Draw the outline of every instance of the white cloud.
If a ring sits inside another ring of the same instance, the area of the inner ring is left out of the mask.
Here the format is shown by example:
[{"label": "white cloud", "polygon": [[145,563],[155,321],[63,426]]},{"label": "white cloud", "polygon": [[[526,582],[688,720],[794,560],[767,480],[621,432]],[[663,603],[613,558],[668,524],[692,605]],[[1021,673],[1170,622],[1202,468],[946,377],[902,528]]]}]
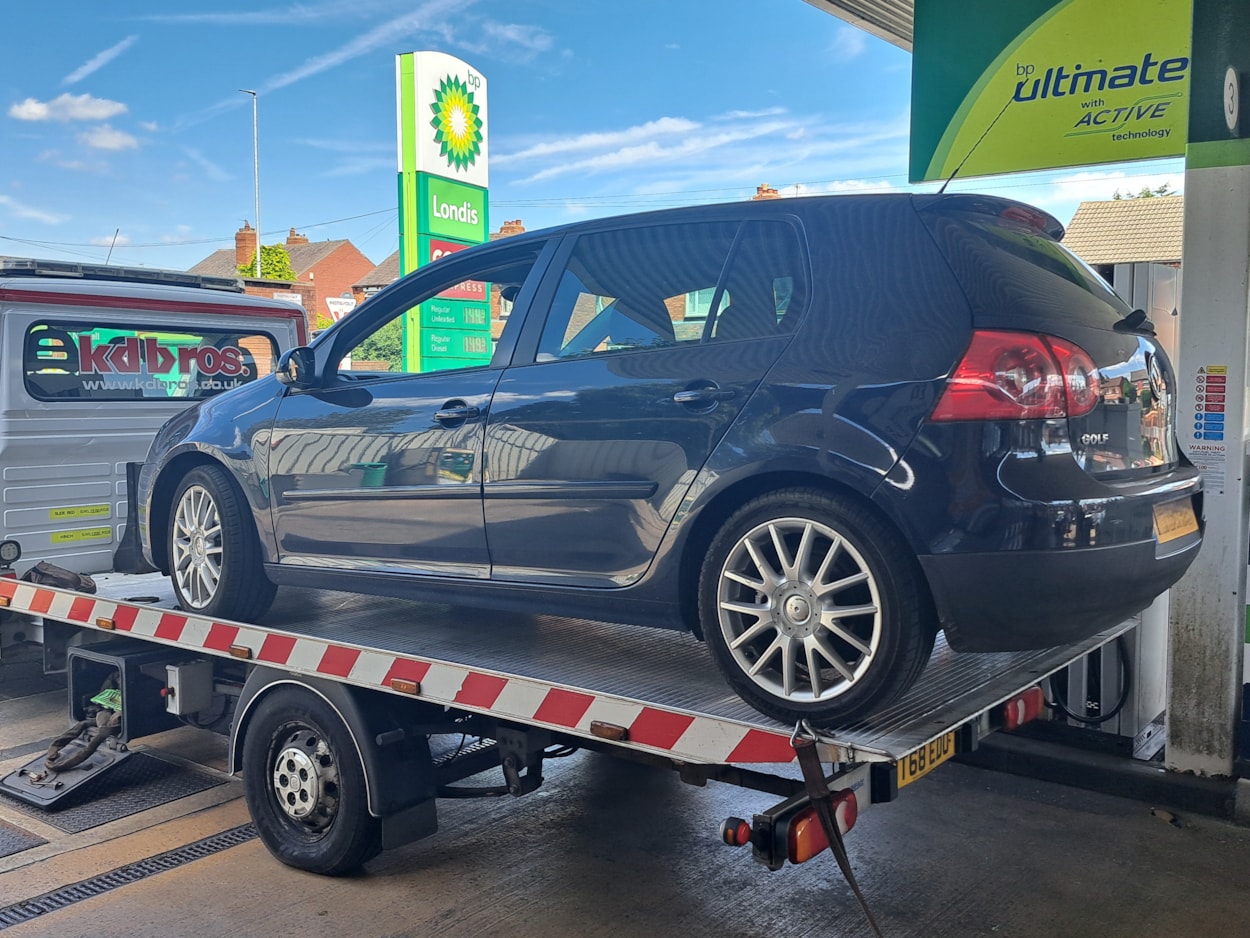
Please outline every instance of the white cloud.
[{"label": "white cloud", "polygon": [[92,74],[110,62],[137,42],[139,37],[135,35],[131,35],[105,50],[99,53],[62,80],[62,84],[73,84]]},{"label": "white cloud", "polygon": [[129,246],[132,242],[131,238],[125,235],[119,234],[115,236],[93,237],[88,240],[91,245],[105,247],[115,247]]},{"label": "white cloud", "polygon": [[844,179],[812,184],[798,184],[780,189],[782,196],[810,196],[826,194],[869,193],[893,191],[899,191],[889,180],[855,179]]},{"label": "white cloud", "polygon": [[142,17],[145,21],[178,24],[196,24],[226,27],[250,27],[259,25],[276,24],[287,26],[315,23],[330,19],[354,19],[394,6],[386,0],[328,0],[320,4],[298,3],[258,10],[223,12],[155,14]]},{"label": "white cloud", "polygon": [[450,30],[445,19],[452,14],[463,12],[474,0],[428,0],[417,9],[379,25],[334,50],[309,59],[295,69],[268,79],[262,86],[262,91],[270,92],[290,85],[380,49],[393,49],[397,40],[423,31],[450,39]]},{"label": "white cloud", "polygon": [[184,153],[199,169],[203,176],[215,182],[229,182],[235,178],[232,174],[210,160],[199,150],[195,148],[185,146],[181,148]]},{"label": "white cloud", "polygon": [[536,53],[549,51],[554,46],[554,39],[550,34],[538,27],[525,25],[497,23],[491,20],[481,23],[482,34],[493,43],[500,43],[518,46],[529,52]]},{"label": "white cloud", "polygon": [[511,154],[491,154],[492,164],[505,165],[510,162],[516,162],[590,150],[608,149],[636,144],[653,138],[690,133],[698,129],[701,124],[682,118],[663,117],[618,131],[593,132],[536,144]]},{"label": "white cloud", "polygon": [[16,218],[35,221],[53,225],[68,221],[68,216],[46,211],[28,206],[15,200],[8,196],[0,195],[0,205],[8,210],[9,214]]},{"label": "white cloud", "polygon": [[736,110],[730,111],[712,118],[714,120],[720,121],[727,120],[741,120],[777,116],[786,113],[786,109],[778,106],[757,110]]},{"label": "white cloud", "polygon": [[652,166],[673,160],[693,157],[734,143],[766,137],[774,137],[784,129],[784,125],[773,123],[762,123],[711,133],[704,131],[667,146],[655,140],[636,145],[628,146],[575,161],[543,169],[518,182],[534,182],[572,173],[595,173],[622,169],[640,165]]},{"label": "white cloud", "polygon": [[104,120],[126,112],[128,108],[125,104],[84,94],[76,96],[65,93],[48,102],[42,102],[30,97],[11,106],[8,112],[9,116],[19,120],[32,121],[51,121],[66,122],[75,120],[92,121]]},{"label": "white cloud", "polygon": [[1184,187],[1184,173],[1163,171],[1136,173],[1122,169],[1086,170],[1050,179],[1031,182],[1020,180],[1001,186],[982,186],[983,189],[1031,203],[1043,208],[1068,211],[1083,201],[1101,201],[1113,199],[1117,190],[1122,196],[1134,195],[1144,188],[1155,189],[1167,184],[1171,192],[1180,194]]},{"label": "white cloud", "polygon": [[832,43],[831,50],[837,62],[847,62],[860,56],[867,49],[867,34],[861,30],[850,26],[840,26],[836,32]]},{"label": "white cloud", "polygon": [[129,134],[113,128],[106,123],[97,127],[92,128],[80,134],[79,139],[84,145],[97,149],[112,150],[134,149],[138,147],[138,142],[136,138]]},{"label": "white cloud", "polygon": [[154,133],[158,131],[159,127],[158,123],[153,121],[144,121],[139,124],[146,131]]}]

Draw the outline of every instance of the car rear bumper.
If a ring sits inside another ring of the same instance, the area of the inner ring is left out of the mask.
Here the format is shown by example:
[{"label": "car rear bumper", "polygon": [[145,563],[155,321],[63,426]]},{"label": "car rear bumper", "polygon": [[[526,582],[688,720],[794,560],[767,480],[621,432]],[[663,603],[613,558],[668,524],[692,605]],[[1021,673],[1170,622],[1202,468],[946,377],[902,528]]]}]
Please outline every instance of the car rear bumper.
[{"label": "car rear bumper", "polygon": [[957,651],[992,652],[1056,646],[1085,638],[1140,612],[1184,574],[1201,545],[1201,521],[1200,530],[1164,544],[1149,540],[1111,546],[1060,550],[926,555],[919,558],[933,593],[941,625],[952,648]]}]

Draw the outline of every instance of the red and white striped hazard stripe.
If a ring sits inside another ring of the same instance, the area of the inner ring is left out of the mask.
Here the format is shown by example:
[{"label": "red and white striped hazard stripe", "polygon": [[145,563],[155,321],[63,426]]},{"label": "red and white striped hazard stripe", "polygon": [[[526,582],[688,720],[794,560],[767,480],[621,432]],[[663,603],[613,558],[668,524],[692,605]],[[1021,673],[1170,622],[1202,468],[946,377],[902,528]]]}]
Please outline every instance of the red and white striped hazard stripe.
[{"label": "red and white striped hazard stripe", "polygon": [[398,693],[396,686],[417,685],[422,700],[593,738],[592,722],[625,728],[624,744],[694,763],[787,763],[796,759],[789,732],[677,709],[659,707],[626,697],[561,686],[527,677],[466,667],[449,661],[424,658],[178,612],[131,602],[109,600],[10,579],[0,579],[0,604],[13,611],[127,635],[206,654],[237,657],[303,674],[342,681],[356,686]]}]

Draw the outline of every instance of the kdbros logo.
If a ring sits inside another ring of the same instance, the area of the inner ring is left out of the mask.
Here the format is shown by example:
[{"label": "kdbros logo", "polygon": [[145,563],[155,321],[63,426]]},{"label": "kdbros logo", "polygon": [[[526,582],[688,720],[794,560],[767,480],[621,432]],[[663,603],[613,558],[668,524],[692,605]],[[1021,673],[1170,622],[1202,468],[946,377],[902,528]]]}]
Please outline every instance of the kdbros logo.
[{"label": "kdbros logo", "polygon": [[[1175,83],[1187,78],[1190,61],[1188,57],[1177,57],[1160,60],[1147,51],[1140,63],[1123,64],[1108,68],[1086,68],[1078,62],[1070,72],[1063,65],[1047,67],[1044,74],[1038,75],[1038,67],[1031,64],[1017,64],[1017,82],[1012,100],[1021,103],[1067,97],[1085,97],[1078,104],[1085,112],[1073,125],[1074,130],[1110,132],[1114,139],[1136,139],[1140,137],[1167,137],[1171,131],[1170,127],[1148,128],[1121,133],[1127,125],[1166,119],[1172,101],[1182,95]],[[1145,94],[1133,104],[1109,107],[1101,96],[1104,92],[1125,90],[1139,87]]]}]

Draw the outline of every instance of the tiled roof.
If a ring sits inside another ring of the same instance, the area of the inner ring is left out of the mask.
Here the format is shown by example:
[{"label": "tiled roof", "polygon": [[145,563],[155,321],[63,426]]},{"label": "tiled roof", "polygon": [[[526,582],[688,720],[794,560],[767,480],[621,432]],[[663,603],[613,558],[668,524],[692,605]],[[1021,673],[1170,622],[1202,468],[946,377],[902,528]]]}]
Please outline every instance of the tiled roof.
[{"label": "tiled roof", "polygon": [[339,248],[350,244],[349,240],[329,240],[325,241],[314,241],[302,244],[286,245],[292,266],[301,277],[305,272],[330,255]]},{"label": "tiled roof", "polygon": [[353,286],[362,288],[381,287],[388,285],[399,278],[399,254],[397,250],[355,284]]},{"label": "tiled roof", "polygon": [[[349,240],[329,240],[284,246],[288,252],[293,269],[300,276],[339,248],[351,244]],[[191,273],[221,276],[238,277],[235,249],[220,249],[189,269]]]},{"label": "tiled roof", "polygon": [[207,275],[236,277],[240,277],[235,260],[235,249],[219,249],[200,262],[188,269],[190,273]]},{"label": "tiled roof", "polygon": [[1105,201],[1089,201],[1081,203],[1066,230],[1063,244],[1089,264],[1104,264],[1146,262],[1180,262],[1182,255],[1184,197],[1180,195]]}]

